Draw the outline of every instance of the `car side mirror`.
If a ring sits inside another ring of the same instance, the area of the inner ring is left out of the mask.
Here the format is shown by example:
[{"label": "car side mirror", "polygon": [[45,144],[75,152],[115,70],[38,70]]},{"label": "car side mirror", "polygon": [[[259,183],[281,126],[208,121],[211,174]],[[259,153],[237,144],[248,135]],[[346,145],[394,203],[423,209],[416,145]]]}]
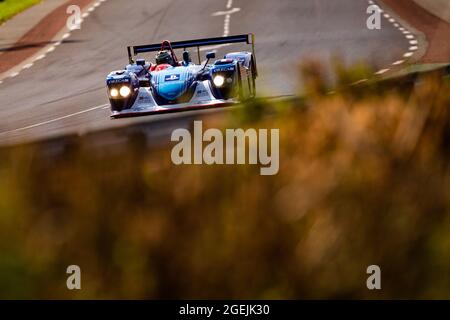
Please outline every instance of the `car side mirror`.
[{"label": "car side mirror", "polygon": [[210,60],[215,58],[216,57],[215,52],[208,52],[206,55],[206,59],[207,59],[202,69],[203,70],[205,69],[209,61]]},{"label": "car side mirror", "polygon": [[188,51],[184,51],[183,54],[183,61],[186,63],[184,64],[189,64],[191,62],[190,53]]},{"label": "car side mirror", "polygon": [[211,60],[209,59],[214,59],[216,56],[215,52],[208,52],[206,55],[206,59]]}]

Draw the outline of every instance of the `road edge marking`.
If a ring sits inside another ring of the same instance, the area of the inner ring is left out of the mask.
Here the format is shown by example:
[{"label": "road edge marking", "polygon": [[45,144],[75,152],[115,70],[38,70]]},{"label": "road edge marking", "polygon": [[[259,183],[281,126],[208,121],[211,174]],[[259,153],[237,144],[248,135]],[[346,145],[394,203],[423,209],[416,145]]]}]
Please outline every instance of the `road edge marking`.
[{"label": "road edge marking", "polygon": [[69,118],[75,116],[82,114],[99,109],[102,109],[106,107],[109,107],[109,104],[104,104],[86,109],[73,113],[67,115],[44,121],[34,124],[14,129],[1,132],[0,131],[0,136],[22,131],[28,130],[33,128],[45,125]]}]

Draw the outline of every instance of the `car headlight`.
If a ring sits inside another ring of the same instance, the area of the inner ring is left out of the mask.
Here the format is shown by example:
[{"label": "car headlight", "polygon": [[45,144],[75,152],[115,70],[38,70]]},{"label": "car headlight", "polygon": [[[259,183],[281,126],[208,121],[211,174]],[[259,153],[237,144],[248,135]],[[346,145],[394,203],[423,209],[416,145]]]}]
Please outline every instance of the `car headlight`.
[{"label": "car headlight", "polygon": [[127,86],[123,86],[121,87],[119,92],[121,96],[125,98],[126,97],[130,95],[131,91],[131,89]]},{"label": "car headlight", "polygon": [[119,91],[115,88],[112,88],[110,91],[110,93],[111,97],[115,98],[119,95]]},{"label": "car headlight", "polygon": [[218,75],[214,77],[213,82],[216,87],[222,87],[225,82],[225,78],[223,76],[219,75]]}]

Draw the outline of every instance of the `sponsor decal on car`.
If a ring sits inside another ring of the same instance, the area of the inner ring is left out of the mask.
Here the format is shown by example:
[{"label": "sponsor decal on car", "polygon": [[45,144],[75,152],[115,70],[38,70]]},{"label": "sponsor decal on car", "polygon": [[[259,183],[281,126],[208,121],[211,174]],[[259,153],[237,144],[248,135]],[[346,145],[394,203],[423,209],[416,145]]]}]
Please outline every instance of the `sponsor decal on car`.
[{"label": "sponsor decal on car", "polygon": [[203,89],[199,89],[196,94],[196,97],[199,98],[203,97],[207,97],[209,96],[207,90]]},{"label": "sponsor decal on car", "polygon": [[128,78],[123,78],[119,79],[108,79],[107,82],[108,85],[111,84],[125,83],[129,83],[130,81],[130,79]]},{"label": "sponsor decal on car", "polygon": [[180,80],[180,74],[173,74],[169,75],[166,75],[164,79],[165,82],[173,81],[177,81]]},{"label": "sponsor decal on car", "polygon": [[229,66],[227,67],[223,67],[215,68],[213,69],[213,73],[222,72],[234,71],[235,69],[235,67],[233,66]]}]

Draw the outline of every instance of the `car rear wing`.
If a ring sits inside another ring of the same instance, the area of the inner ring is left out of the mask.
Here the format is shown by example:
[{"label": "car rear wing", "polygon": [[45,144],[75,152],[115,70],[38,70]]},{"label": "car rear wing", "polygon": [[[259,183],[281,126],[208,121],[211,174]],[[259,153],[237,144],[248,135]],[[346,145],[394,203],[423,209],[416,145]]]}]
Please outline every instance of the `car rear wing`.
[{"label": "car rear wing", "polygon": [[[221,45],[237,43],[244,43],[252,45],[252,52],[255,57],[255,38],[254,34],[245,34],[243,35],[238,35],[222,37],[210,38],[182,41],[175,42],[171,42],[171,47],[174,49],[181,49],[185,50],[188,48],[196,47],[198,56],[199,64],[201,63],[200,51],[200,47]],[[157,44],[153,44],[136,46],[127,46],[129,60],[130,64],[134,63],[134,60],[137,55],[141,53],[152,52],[160,51],[162,49],[161,42]]]}]

